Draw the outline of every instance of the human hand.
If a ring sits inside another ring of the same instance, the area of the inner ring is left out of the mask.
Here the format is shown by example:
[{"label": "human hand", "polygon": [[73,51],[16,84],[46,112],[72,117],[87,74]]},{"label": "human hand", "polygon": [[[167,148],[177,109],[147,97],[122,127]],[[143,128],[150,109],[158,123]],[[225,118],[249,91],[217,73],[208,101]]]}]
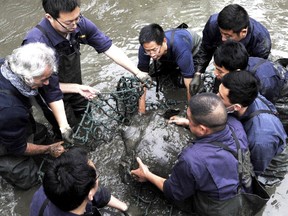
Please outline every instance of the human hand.
[{"label": "human hand", "polygon": [[50,145],[49,144],[48,150],[49,154],[54,157],[59,157],[65,150],[63,146],[61,145],[65,142],[61,141],[59,142],[54,143]]},{"label": "human hand", "polygon": [[90,100],[97,96],[97,95],[101,92],[96,89],[92,87],[85,85],[80,85],[79,84],[78,89],[79,94],[86,98],[88,100]]},{"label": "human hand", "polygon": [[73,135],[73,131],[70,127],[69,125],[68,125],[64,127],[60,127],[61,135],[62,135],[62,139],[66,142],[73,145],[74,144]]},{"label": "human hand", "polygon": [[140,210],[138,206],[129,205],[127,210],[122,212],[124,213],[123,214],[126,216],[142,216],[143,214]]},{"label": "human hand", "polygon": [[177,125],[184,126],[189,126],[189,120],[183,117],[176,116],[172,116],[168,121],[169,124],[173,123]]},{"label": "human hand", "polygon": [[203,85],[203,80],[201,78],[201,73],[197,72],[194,75],[194,77],[190,83],[189,85],[190,95],[193,96],[202,91],[203,91],[204,86]]},{"label": "human hand", "polygon": [[150,85],[152,82],[152,78],[150,77],[148,73],[139,71],[136,75],[136,76],[142,83]]},{"label": "human hand", "polygon": [[142,182],[146,182],[147,180],[146,175],[147,177],[147,175],[150,171],[149,172],[148,166],[144,165],[141,160],[138,156],[136,159],[138,163],[139,167],[139,168],[135,170],[131,170],[131,174],[137,181]]}]

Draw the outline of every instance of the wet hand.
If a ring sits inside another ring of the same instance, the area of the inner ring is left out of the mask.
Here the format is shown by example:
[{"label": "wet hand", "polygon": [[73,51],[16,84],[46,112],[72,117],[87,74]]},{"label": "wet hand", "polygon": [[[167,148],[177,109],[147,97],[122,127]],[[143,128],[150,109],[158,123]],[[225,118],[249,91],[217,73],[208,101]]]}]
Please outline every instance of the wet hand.
[{"label": "wet hand", "polygon": [[137,78],[143,83],[147,85],[147,84],[150,85],[152,84],[152,78],[147,74],[149,73],[139,71],[136,75]]},{"label": "wet hand", "polygon": [[149,167],[145,165],[139,157],[136,158],[136,159],[138,163],[139,167],[139,168],[135,170],[131,170],[131,176],[136,180],[140,182],[146,182],[147,180],[146,175],[150,172],[148,168]]},{"label": "wet hand", "polygon": [[62,141],[49,145],[48,150],[49,154],[54,157],[59,157],[65,150],[63,146],[61,145],[65,142]]},{"label": "wet hand", "polygon": [[124,213],[123,214],[126,216],[142,216],[143,214],[140,210],[138,206],[129,205],[127,210],[122,212]]},{"label": "wet hand", "polygon": [[176,116],[172,116],[168,121],[169,124],[174,124],[182,126],[189,126],[189,120],[183,117]]},{"label": "wet hand", "polygon": [[94,98],[99,94],[100,94],[100,91],[92,87],[85,85],[80,85],[79,84],[78,89],[79,94],[86,98],[88,100],[90,100]]}]

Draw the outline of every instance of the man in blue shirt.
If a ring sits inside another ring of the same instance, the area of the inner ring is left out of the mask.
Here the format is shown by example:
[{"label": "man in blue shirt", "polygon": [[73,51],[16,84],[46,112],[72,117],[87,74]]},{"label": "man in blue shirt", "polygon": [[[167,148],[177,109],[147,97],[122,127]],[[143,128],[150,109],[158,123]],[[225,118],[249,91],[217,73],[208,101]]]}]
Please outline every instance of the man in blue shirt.
[{"label": "man in blue shirt", "polygon": [[[235,215],[241,211],[242,206],[238,204],[230,206],[229,201],[238,194],[238,191],[251,192],[251,185],[247,184],[242,184],[239,182],[238,169],[238,161],[226,148],[214,144],[221,143],[230,149],[235,152],[240,149],[245,152],[249,152],[246,134],[241,123],[233,117],[227,118],[226,108],[217,95],[210,93],[203,93],[192,97],[189,103],[189,107],[187,110],[188,119],[182,118],[175,119],[170,122],[185,126],[189,126],[191,132],[196,136],[196,140],[189,146],[181,152],[177,162],[173,168],[172,173],[167,179],[158,176],[150,171],[147,166],[143,164],[140,158],[137,158],[139,168],[130,172],[141,182],[149,181],[155,185],[162,191],[168,199],[178,202],[182,202],[192,197],[193,201],[189,205],[194,205],[194,211],[200,215]],[[224,203],[226,203],[225,208],[222,208]],[[249,174],[247,178],[252,178]],[[209,202],[209,207],[205,204]],[[205,197],[204,202],[202,197]]]},{"label": "man in blue shirt", "polygon": [[219,46],[216,50],[214,54],[214,65],[215,67],[214,74],[217,79],[215,82],[214,91],[217,92],[220,83],[223,76],[228,73],[233,71],[240,70],[247,70],[256,77],[260,85],[259,92],[264,96],[270,101],[274,103],[280,98],[287,96],[286,89],[286,85],[288,78],[288,70],[277,62],[272,62],[272,61],[257,57],[250,57],[244,45],[241,43],[234,41],[228,41],[223,44]]},{"label": "man in blue shirt", "polygon": [[246,48],[250,56],[263,58],[267,59],[270,53],[271,47],[271,42],[270,35],[267,29],[261,24],[255,20],[249,17],[248,13],[244,8],[237,4],[230,4],[222,9],[221,13],[212,15],[207,22],[204,28],[202,42],[199,50],[197,54],[194,58],[195,69],[196,73],[195,72],[196,77],[192,86],[193,94],[196,94],[199,90],[200,81],[200,77],[201,73],[205,73],[205,71],[217,47],[225,41],[230,40],[238,41],[243,44]]},{"label": "man in blue shirt", "polygon": [[[23,41],[23,44],[34,42],[43,42],[56,51],[58,62],[58,74],[55,74],[50,80],[50,84],[39,90],[42,97],[37,99],[41,105],[47,120],[51,123],[56,134],[61,134],[68,137],[71,133],[70,123],[73,126],[78,123],[79,119],[85,110],[87,104],[87,100],[91,99],[96,96],[97,92],[94,88],[82,84],[80,57],[80,44],[87,44],[93,47],[99,53],[103,53],[118,64],[138,77],[143,83],[150,77],[145,73],[141,72],[118,47],[113,44],[111,39],[99,30],[97,26],[81,14],[79,0],[42,0],[42,5],[45,12],[45,18],[42,19],[39,24],[28,32]],[[68,122],[65,114],[64,105],[68,116]],[[43,104],[43,97],[45,101]],[[62,97],[64,101],[63,105]]]},{"label": "man in blue shirt", "polygon": [[253,165],[255,173],[263,184],[272,184],[283,179],[286,172],[287,172],[288,154],[286,140],[287,136],[282,124],[279,119],[275,114],[277,113],[276,109],[272,103],[258,93],[258,87],[256,78],[250,73],[246,71],[235,71],[227,74],[222,78],[222,82],[220,85],[218,94],[227,108],[227,111],[231,113],[235,112],[235,114],[243,124],[245,130],[247,134],[251,156],[251,161]]},{"label": "man in blue shirt", "polygon": [[[184,28],[176,28],[164,32],[161,26],[157,24],[150,24],[142,28],[139,35],[139,39],[140,45],[138,53],[138,68],[142,71],[149,72],[153,76],[162,76],[163,80],[170,76],[176,86],[186,87],[188,101],[190,97],[189,90],[189,85],[194,75],[194,68],[193,57],[199,48],[201,38],[194,32],[190,32]],[[150,60],[153,59],[153,64],[150,66]]]}]

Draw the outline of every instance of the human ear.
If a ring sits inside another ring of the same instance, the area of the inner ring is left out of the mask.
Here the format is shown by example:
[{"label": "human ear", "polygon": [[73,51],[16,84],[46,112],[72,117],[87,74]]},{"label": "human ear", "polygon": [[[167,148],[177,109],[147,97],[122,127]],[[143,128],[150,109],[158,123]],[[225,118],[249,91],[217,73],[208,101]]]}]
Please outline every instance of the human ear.
[{"label": "human ear", "polygon": [[164,37],[163,41],[161,45],[161,46],[168,47],[167,44],[167,39]]},{"label": "human ear", "polygon": [[242,107],[242,105],[240,104],[234,104],[234,109],[235,111],[239,111]]},{"label": "human ear", "polygon": [[88,196],[89,201],[92,201],[95,194],[94,188],[90,190]]},{"label": "human ear", "polygon": [[50,22],[53,21],[53,17],[48,13],[46,13],[45,16],[45,18],[49,20]]},{"label": "human ear", "polygon": [[203,136],[207,134],[208,130],[209,129],[205,126],[200,124],[199,126],[198,124],[198,131],[201,136]]},{"label": "human ear", "polygon": [[243,38],[245,38],[247,34],[248,28],[246,28],[242,30],[241,33]]}]

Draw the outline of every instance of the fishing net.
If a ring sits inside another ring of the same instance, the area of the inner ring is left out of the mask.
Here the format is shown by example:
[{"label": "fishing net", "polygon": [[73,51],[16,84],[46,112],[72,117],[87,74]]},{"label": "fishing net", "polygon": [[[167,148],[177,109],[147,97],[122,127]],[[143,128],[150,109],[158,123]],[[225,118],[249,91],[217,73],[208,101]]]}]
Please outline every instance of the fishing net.
[{"label": "fishing net", "polygon": [[[133,116],[138,112],[138,102],[144,91],[145,84],[142,84],[136,77],[124,77],[123,75],[120,79],[115,90],[110,92],[101,92],[96,99],[89,101],[86,110],[78,127],[73,136],[76,143],[81,145],[88,144],[90,148],[95,149],[96,146],[102,143],[111,141],[115,136],[119,135],[119,130],[122,125],[129,125]],[[177,101],[172,99],[158,102],[146,102],[146,110],[164,109],[168,110],[167,115],[171,112],[171,106],[186,102],[187,101]],[[177,109],[174,113],[172,109],[173,114],[177,113]]]}]

